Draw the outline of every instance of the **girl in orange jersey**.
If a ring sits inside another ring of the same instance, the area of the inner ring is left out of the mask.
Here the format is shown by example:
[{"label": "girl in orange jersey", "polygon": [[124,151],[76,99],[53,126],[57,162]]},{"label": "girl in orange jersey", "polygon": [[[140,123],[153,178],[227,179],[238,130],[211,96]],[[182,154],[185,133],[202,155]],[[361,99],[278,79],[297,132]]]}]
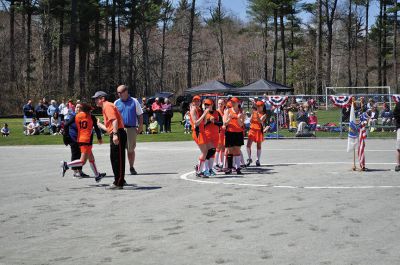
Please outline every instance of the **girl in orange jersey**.
[{"label": "girl in orange jersey", "polygon": [[260,166],[261,147],[264,139],[263,132],[263,125],[266,119],[266,114],[264,111],[264,102],[262,101],[257,101],[255,105],[256,105],[256,110],[253,111],[251,116],[250,119],[250,129],[248,134],[247,149],[248,158],[246,166],[247,165],[248,166],[252,163],[251,154],[251,146],[254,141],[257,145],[257,155],[256,166]]},{"label": "girl in orange jersey", "polygon": [[97,121],[94,115],[91,114],[91,107],[87,104],[81,104],[81,111],[76,116],[69,120],[65,127],[66,129],[65,133],[68,135],[69,124],[74,123],[76,124],[78,134],[77,137],[77,142],[80,147],[81,153],[81,158],[68,163],[64,161],[61,161],[60,165],[62,169],[61,173],[62,173],[63,178],[66,171],[71,167],[82,167],[89,159],[90,166],[95,176],[96,182],[99,182],[105,175],[105,173],[99,173],[96,166],[94,156],[92,152],[93,136],[92,132],[94,127],[96,133],[99,144],[102,144],[101,132],[97,125]]},{"label": "girl in orange jersey", "polygon": [[[216,148],[216,160],[215,158],[216,168],[222,169],[221,168],[223,167],[225,155],[224,156],[225,148],[225,127],[220,125],[219,130],[219,135],[218,144]],[[221,120],[224,115],[225,107],[225,100],[223,99],[219,99],[218,102],[218,106],[217,111]]]},{"label": "girl in orange jersey", "polygon": [[192,127],[192,137],[198,146],[202,154],[199,157],[199,161],[196,167],[196,177],[208,177],[208,175],[204,175],[203,172],[208,151],[208,141],[204,129],[205,119],[210,109],[206,108],[203,112],[200,106],[201,104],[201,100],[200,96],[194,96],[192,100],[192,104],[190,106],[190,120]]},{"label": "girl in orange jersey", "polygon": [[[208,142],[208,147],[209,147],[206,158],[206,166],[205,170],[204,175],[216,175],[212,168],[214,163],[214,159],[219,140],[219,129],[222,125],[222,116],[217,112],[219,111],[214,110],[214,104],[213,100],[209,99],[205,99],[203,103],[205,109],[210,109],[206,116],[205,125],[205,132]],[[208,163],[208,168],[207,166]]]},{"label": "girl in orange jersey", "polygon": [[240,149],[244,142],[243,128],[244,120],[244,115],[240,111],[239,106],[240,100],[235,97],[230,100],[233,107],[225,110],[223,121],[226,128],[225,139],[225,146],[227,150],[227,166],[228,168],[224,174],[228,174],[232,173],[232,168],[236,169],[237,174],[242,174],[241,169],[240,171],[241,165]]}]

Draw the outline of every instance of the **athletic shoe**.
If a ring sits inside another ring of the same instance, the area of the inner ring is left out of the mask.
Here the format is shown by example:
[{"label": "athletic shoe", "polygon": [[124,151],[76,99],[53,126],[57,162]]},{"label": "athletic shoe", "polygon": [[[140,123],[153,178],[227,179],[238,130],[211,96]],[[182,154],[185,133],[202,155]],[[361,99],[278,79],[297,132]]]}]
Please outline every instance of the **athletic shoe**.
[{"label": "athletic shoe", "polygon": [[61,176],[63,177],[65,176],[65,172],[69,169],[67,165],[67,162],[63,161],[60,162],[61,172]]},{"label": "athletic shoe", "polygon": [[211,171],[206,171],[206,170],[202,172],[203,177],[207,177],[207,178],[211,175],[210,172]]},{"label": "athletic shoe", "polygon": [[243,175],[243,173],[242,173],[240,168],[236,169],[237,176],[238,175]]},{"label": "athletic shoe", "polygon": [[260,163],[258,159],[256,162],[256,166],[260,166]]},{"label": "athletic shoe", "polygon": [[99,173],[99,175],[95,177],[95,180],[97,183],[101,181],[102,178],[106,176],[106,173]]},{"label": "athletic shoe", "polygon": [[109,185],[111,186],[106,187],[107,190],[112,190],[123,189],[123,186],[118,186],[114,184]]},{"label": "athletic shoe", "polygon": [[232,173],[232,169],[226,169],[225,172],[225,174],[231,174]]},{"label": "athletic shoe", "polygon": [[137,173],[135,169],[133,168],[135,167],[131,167],[130,170],[131,175],[137,175]]},{"label": "athletic shoe", "polygon": [[398,165],[395,167],[395,171],[398,172],[400,171],[400,165]]},{"label": "athletic shoe", "polygon": [[194,164],[194,168],[197,173],[199,171],[197,163],[195,166]]},{"label": "athletic shoe", "polygon": [[246,167],[247,166],[251,166],[249,165],[253,162],[252,159],[247,159]]},{"label": "athletic shoe", "polygon": [[79,172],[74,172],[73,175],[74,178],[81,178],[81,176]]},{"label": "athletic shoe", "polygon": [[79,173],[81,178],[88,178],[91,177],[87,174],[86,174],[82,171]]},{"label": "athletic shoe", "polygon": [[216,174],[216,172],[212,169],[209,170],[210,176],[215,176]]},{"label": "athletic shoe", "polygon": [[222,165],[217,164],[213,167],[215,168],[218,169],[216,168],[222,169]]},{"label": "athletic shoe", "polygon": [[203,173],[202,172],[198,172],[196,171],[195,175],[196,173],[196,177],[202,178],[203,177]]}]

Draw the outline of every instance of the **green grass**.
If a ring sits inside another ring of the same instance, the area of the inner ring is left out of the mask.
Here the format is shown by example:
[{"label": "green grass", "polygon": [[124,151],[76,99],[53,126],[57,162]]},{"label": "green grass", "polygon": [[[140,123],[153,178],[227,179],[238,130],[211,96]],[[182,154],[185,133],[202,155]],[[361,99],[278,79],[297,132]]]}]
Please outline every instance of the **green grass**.
[{"label": "green grass", "polygon": [[[25,136],[23,133],[22,118],[14,118],[12,119],[0,119],[0,124],[2,128],[4,123],[8,123],[11,133],[11,137],[0,137],[0,146],[17,145],[63,145],[62,136],[58,135],[47,135]],[[192,139],[190,134],[184,134],[184,129],[180,122],[181,122],[181,113],[174,113],[171,128],[173,133],[163,134],[147,135],[143,134],[138,136],[138,142],[152,142],[175,141],[188,141]],[[316,111],[316,116],[317,114],[319,124],[325,124],[329,122],[339,123],[340,115],[340,111],[337,109],[333,109],[329,110],[320,110]],[[369,133],[368,137],[373,138],[395,138],[396,134],[393,132],[374,132]],[[340,133],[322,132],[317,131],[316,136],[321,138],[332,137],[340,137]],[[286,129],[283,129],[278,132],[285,137],[294,137],[295,133],[290,132]],[[109,137],[105,135],[104,140],[105,144],[109,142]],[[341,137],[345,139],[348,135],[344,132]]]}]

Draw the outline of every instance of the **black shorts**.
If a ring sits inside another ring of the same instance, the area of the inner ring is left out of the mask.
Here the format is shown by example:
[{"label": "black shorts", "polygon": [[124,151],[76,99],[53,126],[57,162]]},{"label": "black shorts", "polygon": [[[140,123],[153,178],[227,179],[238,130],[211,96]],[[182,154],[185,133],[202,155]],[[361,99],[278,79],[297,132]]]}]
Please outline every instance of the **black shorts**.
[{"label": "black shorts", "polygon": [[226,131],[225,134],[225,147],[229,147],[240,146],[244,145],[244,137],[243,132],[232,132]]}]

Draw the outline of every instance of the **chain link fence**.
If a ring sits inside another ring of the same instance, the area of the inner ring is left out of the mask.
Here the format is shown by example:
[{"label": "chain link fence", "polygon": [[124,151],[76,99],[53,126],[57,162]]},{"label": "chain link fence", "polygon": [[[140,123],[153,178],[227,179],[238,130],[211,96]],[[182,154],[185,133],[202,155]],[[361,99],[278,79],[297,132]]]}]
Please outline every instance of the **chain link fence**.
[{"label": "chain link fence", "polygon": [[[335,106],[327,95],[289,95],[287,100],[281,107],[275,107],[267,103],[266,106],[266,111],[268,115],[267,121],[264,127],[266,128],[265,137],[270,139],[289,138],[323,137],[338,138],[347,138],[348,127],[350,112],[350,107],[346,108],[342,108]],[[393,116],[394,103],[390,94],[357,94],[352,96],[356,98],[355,110],[357,120],[362,113],[366,112],[370,117],[367,128],[368,137],[373,138],[395,138],[396,134],[395,122]],[[253,102],[256,100],[265,100],[264,96],[234,95],[241,99],[243,111],[247,114],[246,126],[249,127],[249,119],[253,109]],[[216,102],[220,98],[228,98],[231,96],[212,96]]]}]

